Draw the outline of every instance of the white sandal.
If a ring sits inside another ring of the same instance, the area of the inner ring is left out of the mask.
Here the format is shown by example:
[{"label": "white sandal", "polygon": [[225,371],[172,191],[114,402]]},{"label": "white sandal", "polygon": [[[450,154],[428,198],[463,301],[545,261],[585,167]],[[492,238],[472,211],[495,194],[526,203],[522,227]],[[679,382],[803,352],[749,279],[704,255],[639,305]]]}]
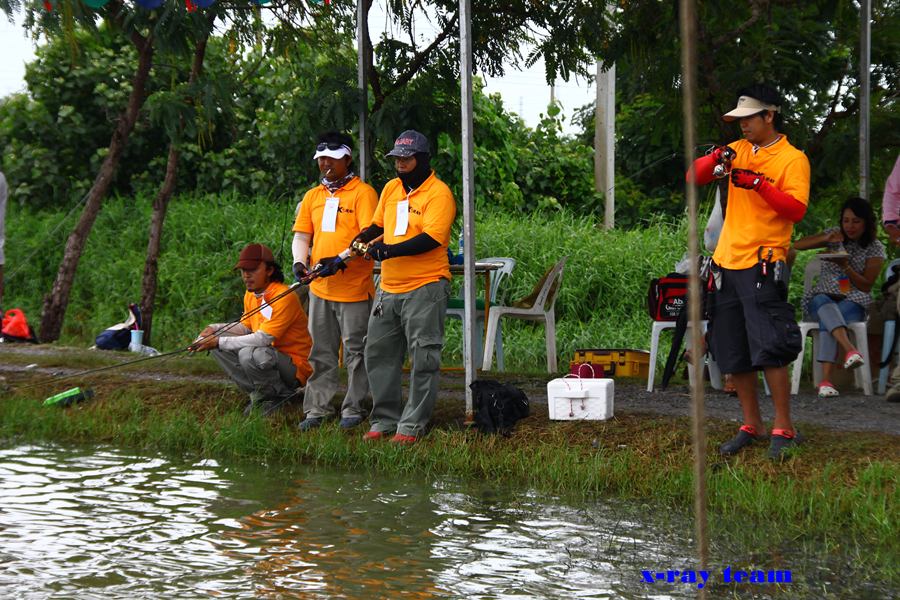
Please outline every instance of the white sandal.
[{"label": "white sandal", "polygon": [[817,386],[818,390],[818,398],[826,398],[839,396],[839,392],[830,382],[824,381]]}]

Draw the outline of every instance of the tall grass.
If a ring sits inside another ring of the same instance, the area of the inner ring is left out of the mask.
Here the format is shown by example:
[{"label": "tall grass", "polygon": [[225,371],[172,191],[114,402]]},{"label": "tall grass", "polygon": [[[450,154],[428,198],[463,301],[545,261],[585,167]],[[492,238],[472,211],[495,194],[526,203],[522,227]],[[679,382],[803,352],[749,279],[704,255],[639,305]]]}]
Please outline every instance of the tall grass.
[{"label": "tall grass", "polygon": [[[519,262],[500,293],[502,303],[526,296],[546,269],[566,255],[568,259],[556,308],[558,354],[563,367],[577,348],[647,348],[650,323],[645,306],[649,279],[671,272],[686,248],[686,223],[652,220],[641,229],[606,231],[598,227],[599,220],[558,211],[513,215],[497,210],[479,212],[476,217],[476,248],[478,256],[511,256]],[[206,323],[233,319],[239,314],[242,286],[232,268],[239,250],[250,241],[266,242],[281,259],[282,266],[290,272],[290,228],[297,199],[180,196],[172,202],[166,222],[160,262],[153,344],[163,350],[187,344]],[[102,329],[124,319],[126,303],[139,301],[151,201],[149,197],[108,199],[99,215],[81,261],[63,331],[63,342],[88,345]],[[48,240],[44,235],[63,218],[63,211],[33,213],[12,204],[8,217],[6,307],[22,307],[34,324],[38,322],[43,297],[51,288],[62,252],[61,240],[71,228],[71,222],[62,227],[60,233]],[[519,371],[541,370],[544,363],[544,331],[540,325],[508,320],[502,324],[507,367]],[[444,360],[448,363],[461,362],[461,328],[457,320],[448,320]],[[795,281],[802,281],[802,258],[795,275]]]}]

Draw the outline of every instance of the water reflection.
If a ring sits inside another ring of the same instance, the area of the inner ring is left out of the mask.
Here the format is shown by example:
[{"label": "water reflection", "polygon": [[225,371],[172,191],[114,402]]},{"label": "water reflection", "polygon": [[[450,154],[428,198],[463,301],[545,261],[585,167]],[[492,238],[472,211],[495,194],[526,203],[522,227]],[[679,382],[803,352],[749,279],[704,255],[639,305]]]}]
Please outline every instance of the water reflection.
[{"label": "water reflection", "polygon": [[250,598],[691,598],[697,590],[689,586],[641,585],[641,568],[682,568],[692,564],[687,522],[665,522],[642,507],[596,502],[577,505],[484,483],[476,485],[319,470],[267,468],[259,465],[223,466],[214,461],[185,462],[162,457],[131,456],[106,448],[86,450],[52,446],[20,446],[0,451],[0,597],[131,598],[245,597]]}]

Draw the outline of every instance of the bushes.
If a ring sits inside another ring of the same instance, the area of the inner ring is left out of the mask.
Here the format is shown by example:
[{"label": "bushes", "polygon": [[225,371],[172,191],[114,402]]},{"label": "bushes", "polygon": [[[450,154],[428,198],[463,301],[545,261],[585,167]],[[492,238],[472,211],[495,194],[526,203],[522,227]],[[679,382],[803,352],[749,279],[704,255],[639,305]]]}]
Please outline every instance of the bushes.
[{"label": "bushes", "polygon": [[[476,245],[478,256],[513,256],[519,264],[501,291],[501,303],[527,295],[545,270],[563,256],[569,257],[557,306],[559,353],[565,361],[576,347],[645,347],[648,328],[644,300],[648,278],[669,271],[683,253],[685,229],[682,224],[658,220],[643,229],[602,231],[591,218],[556,211],[513,217],[497,209],[477,212]],[[268,244],[285,265],[290,261],[289,228],[295,199],[242,201],[226,196],[181,196],[172,202],[165,230],[161,257],[153,345],[166,350],[188,343],[206,323],[231,319],[238,315],[242,290],[239,278],[231,271],[237,254],[243,245],[254,240]],[[126,303],[139,300],[151,201],[150,197],[110,199],[100,214],[80,266],[63,332],[63,342],[88,345],[100,330],[124,319]],[[32,212],[11,204],[8,217],[7,306],[22,307],[33,321],[37,321],[42,298],[52,285],[62,250],[61,233],[48,240],[43,235],[63,218],[63,213]],[[504,323],[504,338],[509,369],[540,369],[544,362],[543,329],[527,323]],[[460,361],[460,328],[458,322],[449,321],[445,360]],[[65,233],[71,225],[70,220],[60,230]]]}]

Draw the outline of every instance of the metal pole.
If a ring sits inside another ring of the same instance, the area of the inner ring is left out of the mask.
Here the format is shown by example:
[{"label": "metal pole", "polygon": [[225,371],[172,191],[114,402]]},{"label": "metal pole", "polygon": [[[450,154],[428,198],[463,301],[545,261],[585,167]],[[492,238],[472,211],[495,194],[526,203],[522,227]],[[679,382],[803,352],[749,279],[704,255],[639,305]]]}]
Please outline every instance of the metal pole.
[{"label": "metal pole", "polygon": [[367,96],[367,57],[366,50],[367,44],[365,24],[367,16],[365,5],[366,0],[359,0],[357,8],[358,67],[358,82],[359,104],[358,110],[359,132],[359,156],[358,175],[363,182],[367,179],[368,163],[368,150],[367,117],[368,109]]},{"label": "metal pole", "polygon": [[870,151],[870,88],[871,22],[871,0],[861,0],[860,62],[860,105],[859,140],[860,197],[869,199]]},{"label": "metal pole", "polygon": [[595,166],[595,189],[604,194],[605,203],[604,224],[605,230],[614,228],[615,198],[614,192],[615,188],[614,176],[615,154],[614,140],[615,120],[615,67],[614,63],[607,71],[602,71],[602,63],[598,60],[597,67],[596,83],[597,89],[595,111],[595,136],[594,140],[595,154],[594,158]]},{"label": "metal pole", "polygon": [[[706,570],[708,562],[708,541],[706,499],[706,443],[703,382],[702,371],[703,366],[701,344],[702,329],[701,325],[699,267],[698,258],[699,250],[697,217],[698,213],[696,184],[689,182],[686,191],[689,217],[688,250],[691,264],[690,269],[688,315],[691,325],[691,347],[694,358],[691,368],[694,376],[691,393],[693,434],[695,535],[697,542],[697,551],[700,570]],[[680,0],[680,22],[684,138],[684,150],[686,171],[691,166],[693,151],[696,145],[695,126],[696,51],[694,45],[696,38],[696,16],[694,0]],[[698,589],[698,598],[706,599],[706,589]]]},{"label": "metal pole", "polygon": [[[468,350],[464,353],[466,413],[466,421],[471,423],[473,416],[473,399],[470,385],[475,379],[475,358],[472,351],[475,332],[475,280],[474,265],[475,261],[474,242],[474,169],[472,57],[471,16],[470,0],[460,0],[460,65],[461,89],[462,189],[464,252],[464,312],[463,325],[464,347]],[[484,352],[491,351],[485,347]]]}]

